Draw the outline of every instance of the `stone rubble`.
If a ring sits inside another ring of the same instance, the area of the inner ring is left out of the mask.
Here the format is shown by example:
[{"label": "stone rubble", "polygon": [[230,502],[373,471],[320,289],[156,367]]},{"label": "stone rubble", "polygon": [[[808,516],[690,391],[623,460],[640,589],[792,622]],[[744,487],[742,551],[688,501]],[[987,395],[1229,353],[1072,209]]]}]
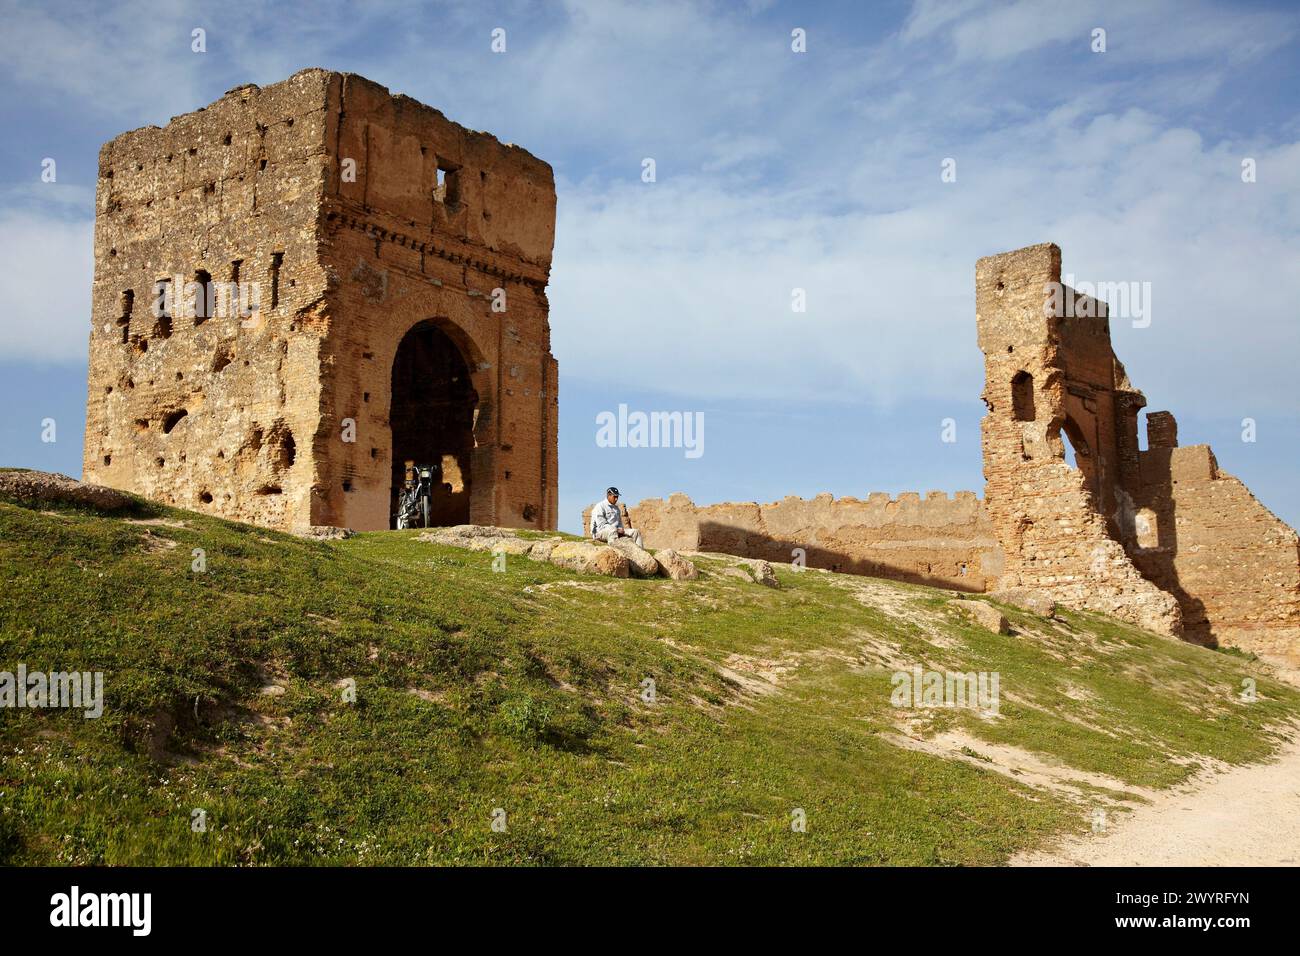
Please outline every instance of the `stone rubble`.
[{"label": "stone rubble", "polygon": [[631,573],[634,577],[645,578],[654,577],[659,574],[659,564],[655,557],[628,539],[616,539],[608,543],[607,547],[614,549],[625,556],[629,564]]},{"label": "stone rubble", "polygon": [[661,576],[676,580],[694,580],[700,575],[693,563],[670,549],[665,549],[657,556],[637,547],[629,541],[607,544],[559,537],[521,537],[513,529],[491,526],[461,525],[422,532],[417,539],[471,550],[505,554],[553,564],[579,573],[625,578],[631,577],[650,578]]},{"label": "stone rubble", "polygon": [[948,606],[955,609],[980,626],[994,633],[1001,634],[1010,634],[1011,630],[1007,619],[998,609],[983,601],[970,599],[955,599],[947,602]]},{"label": "stone rubble", "polygon": [[990,597],[1002,603],[1018,607],[1043,617],[1052,617],[1057,612],[1057,602],[1044,592],[1028,588],[1011,588],[988,592]]},{"label": "stone rubble", "polygon": [[659,567],[660,573],[673,580],[693,580],[699,577],[699,573],[695,564],[678,554],[674,549],[665,548],[655,554]]}]

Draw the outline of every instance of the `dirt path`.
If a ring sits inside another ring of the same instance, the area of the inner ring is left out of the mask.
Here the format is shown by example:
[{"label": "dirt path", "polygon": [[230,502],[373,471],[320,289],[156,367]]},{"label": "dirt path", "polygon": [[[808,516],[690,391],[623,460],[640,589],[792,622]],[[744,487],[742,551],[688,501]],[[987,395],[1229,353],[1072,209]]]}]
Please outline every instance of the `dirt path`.
[{"label": "dirt path", "polygon": [[1067,840],[1052,850],[1017,855],[1010,863],[1020,866],[1233,866],[1300,865],[1300,732],[1279,750],[1273,762],[1232,768],[1219,773],[1200,773],[1187,785],[1159,796],[1128,814],[1110,812],[1103,832]]}]

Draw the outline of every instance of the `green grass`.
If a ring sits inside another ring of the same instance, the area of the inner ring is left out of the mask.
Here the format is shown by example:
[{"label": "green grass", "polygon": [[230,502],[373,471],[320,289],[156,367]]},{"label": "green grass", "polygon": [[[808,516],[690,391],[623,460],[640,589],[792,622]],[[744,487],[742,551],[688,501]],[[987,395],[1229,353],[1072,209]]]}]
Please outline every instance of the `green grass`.
[{"label": "green grass", "polygon": [[[995,864],[1060,832],[1081,830],[1102,788],[1035,789],[993,769],[978,741],[1020,748],[1120,783],[1161,788],[1181,781],[1204,757],[1238,763],[1264,758],[1300,709],[1300,695],[1268,679],[1260,663],[1156,637],[1097,616],[1068,613],[1062,626],[1007,607],[1016,635],[983,632],[945,606],[945,591],[882,582],[860,595],[852,578],[778,568],[779,591],[713,573],[693,582],[593,579],[515,557],[494,574],[491,557],[419,541],[415,532],[374,533],[323,543],[144,503],[130,517],[185,522],[144,525],[69,507],[41,511],[0,500],[0,669],[104,671],[106,706],[99,720],[64,711],[0,710],[0,861],[23,864]],[[890,706],[892,667],[870,651],[886,644],[898,660],[933,669],[1000,673],[1000,717],[991,721],[966,710],[902,711]],[[892,741],[907,718],[932,733],[958,729],[974,740],[965,761],[901,748]],[[781,669],[776,692],[759,693],[742,672],[750,665]],[[1259,682],[1254,704],[1237,699],[1247,676]],[[195,809],[206,812],[206,833],[190,829]],[[191,570],[195,548],[205,551],[206,572]],[[806,833],[790,826],[796,808],[807,817]],[[645,679],[654,680],[655,702],[642,700]],[[506,831],[491,828],[498,807],[505,811]],[[344,701],[345,680],[355,681],[356,702]]]}]

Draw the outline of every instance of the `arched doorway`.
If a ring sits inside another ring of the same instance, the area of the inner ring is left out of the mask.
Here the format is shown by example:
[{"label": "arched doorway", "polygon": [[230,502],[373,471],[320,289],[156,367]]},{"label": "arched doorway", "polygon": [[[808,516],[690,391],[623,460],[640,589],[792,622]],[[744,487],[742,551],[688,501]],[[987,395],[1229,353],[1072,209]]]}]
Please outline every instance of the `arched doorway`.
[{"label": "arched doorway", "polygon": [[474,446],[473,428],[478,396],[470,380],[470,371],[461,350],[432,319],[413,325],[400,342],[393,364],[389,421],[392,435],[392,478],[390,496],[390,527],[394,526],[397,496],[404,479],[404,463],[412,459],[417,465],[435,465],[435,476],[431,520],[433,525],[452,525],[470,523],[471,457]]}]

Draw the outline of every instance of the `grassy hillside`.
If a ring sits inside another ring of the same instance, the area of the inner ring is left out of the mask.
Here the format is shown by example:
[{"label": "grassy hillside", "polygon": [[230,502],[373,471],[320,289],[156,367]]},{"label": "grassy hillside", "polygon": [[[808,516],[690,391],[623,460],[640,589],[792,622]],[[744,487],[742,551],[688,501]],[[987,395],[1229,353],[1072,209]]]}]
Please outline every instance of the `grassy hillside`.
[{"label": "grassy hillside", "polygon": [[[64,506],[43,511],[0,500],[0,669],[104,671],[106,710],[98,721],[63,711],[0,710],[0,861],[15,863],[199,864],[656,863],[775,864],[995,864],[1062,831],[1085,829],[1094,807],[1117,807],[1182,779],[1208,759],[1239,762],[1265,758],[1300,705],[1298,693],[1268,680],[1257,662],[1155,637],[1095,616],[1066,613],[1060,623],[1004,607],[1017,633],[1000,636],[968,624],[936,589],[779,568],[780,591],[719,574],[726,560],[706,561],[698,582],[589,578],[515,557],[497,574],[491,557],[418,541],[414,532],[365,534],[339,542],[317,542],[144,503],[124,518]],[[911,667],[1000,673],[1001,714],[892,708],[890,674]],[[1258,679],[1258,701],[1239,700],[1243,677]],[[191,812],[206,811],[206,833],[191,832]],[[192,571],[193,548],[205,550],[206,572]],[[794,809],[806,813],[806,833],[791,830]],[[494,809],[505,810],[506,832],[491,829]],[[654,679],[656,701],[641,699],[644,679]],[[345,680],[355,680],[356,703],[343,700]]]}]

